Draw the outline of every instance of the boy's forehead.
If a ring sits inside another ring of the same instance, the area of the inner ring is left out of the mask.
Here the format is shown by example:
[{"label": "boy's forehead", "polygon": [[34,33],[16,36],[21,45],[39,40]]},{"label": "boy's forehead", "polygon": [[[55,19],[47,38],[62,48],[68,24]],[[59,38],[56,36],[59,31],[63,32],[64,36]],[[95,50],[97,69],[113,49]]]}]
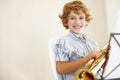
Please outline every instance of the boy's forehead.
[{"label": "boy's forehead", "polygon": [[78,12],[72,11],[69,13],[69,16],[75,15],[79,15],[80,16],[85,15],[82,11]]}]

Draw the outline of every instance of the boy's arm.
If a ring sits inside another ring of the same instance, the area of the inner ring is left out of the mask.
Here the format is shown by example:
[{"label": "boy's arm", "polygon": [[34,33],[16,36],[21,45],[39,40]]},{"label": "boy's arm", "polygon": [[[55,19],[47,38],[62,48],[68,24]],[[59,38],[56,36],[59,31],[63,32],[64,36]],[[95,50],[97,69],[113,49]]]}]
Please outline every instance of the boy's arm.
[{"label": "boy's arm", "polygon": [[56,68],[58,73],[62,74],[69,73],[77,69],[81,66],[85,65],[89,60],[95,58],[93,59],[97,59],[101,54],[100,55],[100,51],[95,51],[91,53],[87,56],[81,59],[79,59],[75,61],[71,62],[59,61],[56,62]]}]

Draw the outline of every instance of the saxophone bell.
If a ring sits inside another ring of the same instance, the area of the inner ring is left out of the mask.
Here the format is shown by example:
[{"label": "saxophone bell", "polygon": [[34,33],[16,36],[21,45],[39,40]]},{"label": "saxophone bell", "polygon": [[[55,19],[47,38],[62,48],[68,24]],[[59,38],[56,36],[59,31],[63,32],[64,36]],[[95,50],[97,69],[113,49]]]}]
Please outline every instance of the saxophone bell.
[{"label": "saxophone bell", "polygon": [[96,76],[92,73],[94,72],[90,72],[92,71],[88,69],[81,69],[81,70],[76,72],[76,77],[75,75],[76,80],[96,80]]}]

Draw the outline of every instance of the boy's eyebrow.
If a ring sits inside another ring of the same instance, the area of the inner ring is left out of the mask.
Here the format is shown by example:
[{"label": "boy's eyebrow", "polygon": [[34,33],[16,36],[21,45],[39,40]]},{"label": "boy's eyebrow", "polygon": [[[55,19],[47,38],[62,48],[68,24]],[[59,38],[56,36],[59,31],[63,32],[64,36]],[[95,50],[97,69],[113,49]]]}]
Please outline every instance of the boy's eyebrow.
[{"label": "boy's eyebrow", "polygon": [[[74,15],[70,15],[67,17],[76,17]],[[84,15],[80,15],[79,17],[86,17]]]},{"label": "boy's eyebrow", "polygon": [[69,17],[76,17],[74,15],[70,15]]}]

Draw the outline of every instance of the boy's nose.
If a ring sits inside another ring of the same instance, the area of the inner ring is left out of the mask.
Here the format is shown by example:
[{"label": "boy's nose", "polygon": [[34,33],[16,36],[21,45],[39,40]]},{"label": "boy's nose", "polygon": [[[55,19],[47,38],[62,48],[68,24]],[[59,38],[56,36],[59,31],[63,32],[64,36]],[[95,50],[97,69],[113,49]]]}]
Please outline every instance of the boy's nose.
[{"label": "boy's nose", "polygon": [[77,18],[75,22],[78,23],[79,23],[79,20]]},{"label": "boy's nose", "polygon": [[78,19],[77,18],[75,23],[77,24],[80,24],[82,22]]}]

